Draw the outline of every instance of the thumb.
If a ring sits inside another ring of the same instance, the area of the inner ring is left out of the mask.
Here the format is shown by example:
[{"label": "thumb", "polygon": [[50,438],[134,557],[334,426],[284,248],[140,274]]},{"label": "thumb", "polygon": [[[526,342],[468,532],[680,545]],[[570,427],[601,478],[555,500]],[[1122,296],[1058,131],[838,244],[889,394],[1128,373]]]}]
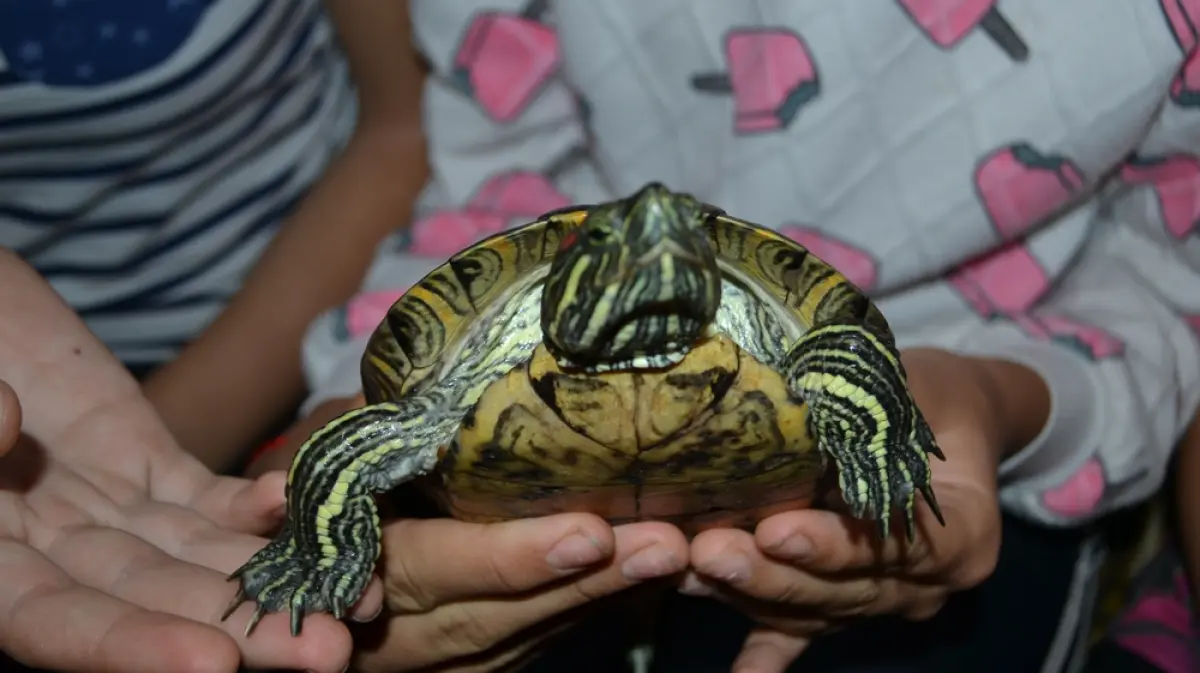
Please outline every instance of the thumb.
[{"label": "thumb", "polygon": [[808,646],[810,642],[809,638],[789,635],[764,627],[759,627],[749,634],[733,667],[733,673],[784,673]]},{"label": "thumb", "polygon": [[22,410],[15,392],[8,384],[0,379],[0,456],[5,455],[16,443],[20,434],[22,423]]}]

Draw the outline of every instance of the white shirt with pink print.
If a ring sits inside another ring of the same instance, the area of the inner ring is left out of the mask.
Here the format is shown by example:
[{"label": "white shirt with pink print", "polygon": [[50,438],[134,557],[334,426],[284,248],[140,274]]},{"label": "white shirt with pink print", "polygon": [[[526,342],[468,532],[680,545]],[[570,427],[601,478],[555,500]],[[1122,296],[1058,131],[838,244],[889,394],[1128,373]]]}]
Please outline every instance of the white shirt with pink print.
[{"label": "white shirt with pink print", "polygon": [[1008,511],[1054,526],[1073,525],[1145,499],[1160,486],[1173,446],[1200,401],[1200,128],[1199,0],[1023,0],[942,2],[934,0],[763,0],[729,3],[658,0],[448,2],[413,0],[416,42],[434,67],[423,101],[434,178],[423,195],[418,219],[383,246],[360,297],[314,323],[305,350],[314,403],[358,391],[358,363],[367,335],[399,292],[454,252],[476,240],[560,206],[622,197],[653,179],[692,193],[736,215],[784,231],[836,266],[876,298],[904,346],[930,345],[1015,359],[1042,373],[1053,393],[1053,417],[1037,441],[1001,466],[1002,502]]}]

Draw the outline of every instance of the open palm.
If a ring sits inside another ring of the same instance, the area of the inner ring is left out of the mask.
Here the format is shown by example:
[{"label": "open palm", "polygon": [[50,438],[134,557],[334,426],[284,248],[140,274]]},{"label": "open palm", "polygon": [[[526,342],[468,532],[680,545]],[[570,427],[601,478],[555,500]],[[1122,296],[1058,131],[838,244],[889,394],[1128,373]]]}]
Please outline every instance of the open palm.
[{"label": "open palm", "polygon": [[[0,382],[0,598],[0,648],[26,664],[42,668],[105,671],[236,671],[239,664],[254,668],[338,671],[349,661],[352,640],[344,626],[328,617],[311,617],[301,638],[291,638],[284,617],[267,617],[249,639],[242,635],[251,607],[245,604],[225,623],[220,618],[236,588],[225,577],[266,542],[257,536],[277,524],[283,512],[283,475],[274,472],[255,481],[217,477],[176,446],[137,388],[58,426],[60,430],[38,438],[20,434],[20,409],[12,389]],[[380,594],[375,589],[372,600],[377,608]],[[374,611],[365,602],[358,609]]]}]

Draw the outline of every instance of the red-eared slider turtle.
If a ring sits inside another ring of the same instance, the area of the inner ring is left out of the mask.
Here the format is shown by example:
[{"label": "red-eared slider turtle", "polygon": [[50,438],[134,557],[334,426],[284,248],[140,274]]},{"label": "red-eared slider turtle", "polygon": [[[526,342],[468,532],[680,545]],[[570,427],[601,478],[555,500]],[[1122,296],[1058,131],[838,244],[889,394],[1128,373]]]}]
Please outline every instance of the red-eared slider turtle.
[{"label": "red-eared slider turtle", "polygon": [[655,518],[690,526],[745,524],[780,508],[808,506],[826,456],[836,464],[841,494],[854,516],[875,519],[885,537],[894,508],[903,512],[911,539],[916,490],[941,518],[930,484],[929,455],[942,455],[910,394],[893,335],[877,307],[847,279],[794,241],[652,183],[625,200],[549,213],[531,224],[489,238],[453,256],[399,299],[372,336],[361,364],[367,406],[346,413],[315,432],[300,448],[288,473],[287,520],[280,534],[233,575],[242,585],[229,611],[248,598],[258,603],[247,633],[265,612],[290,610],[292,633],[299,633],[304,614],[325,610],[340,618],[365,589],[381,549],[376,494],[425,476],[453,516],[476,521],[531,516],[561,511],[592,511],[615,521]]}]

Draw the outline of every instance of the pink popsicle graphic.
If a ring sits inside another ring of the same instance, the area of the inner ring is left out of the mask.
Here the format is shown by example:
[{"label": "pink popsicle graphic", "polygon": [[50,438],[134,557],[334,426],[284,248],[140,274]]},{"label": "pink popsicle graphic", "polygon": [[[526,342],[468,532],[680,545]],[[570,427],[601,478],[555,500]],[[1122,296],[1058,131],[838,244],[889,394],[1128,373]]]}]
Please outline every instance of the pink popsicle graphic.
[{"label": "pink popsicle graphic", "polygon": [[1105,491],[1106,482],[1103,468],[1098,459],[1092,458],[1086,462],[1072,475],[1063,482],[1042,492],[1042,500],[1045,507],[1051,511],[1062,516],[1072,518],[1084,516],[1094,511],[1101,501]]},{"label": "pink popsicle graphic", "polygon": [[1158,157],[1133,157],[1122,168],[1121,177],[1125,182],[1135,185],[1150,185],[1159,204],[1160,215],[1168,232],[1177,239],[1184,239],[1200,229],[1200,158],[1182,153]]},{"label": "pink popsicle graphic", "polygon": [[1087,357],[1096,360],[1120,356],[1124,351],[1124,343],[1109,333],[1097,327],[1055,314],[1043,314],[1035,316],[1018,316],[1014,318],[1029,335],[1045,341],[1053,341],[1075,349]]},{"label": "pink popsicle graphic", "polygon": [[361,293],[352,298],[344,307],[344,321],[348,337],[353,338],[374,330],[382,321],[390,308],[404,293],[407,289],[390,289],[378,291]]},{"label": "pink popsicle graphic", "polygon": [[473,98],[488,115],[498,122],[509,122],[517,118],[540,91],[559,65],[559,40],[555,31],[538,20],[546,8],[546,0],[533,0],[520,15],[490,12],[479,14],[474,18],[461,41],[455,60],[453,79],[460,90]]},{"label": "pink popsicle graphic", "polygon": [[978,27],[1013,60],[1019,62],[1027,60],[1029,53],[1028,46],[1004,16],[995,6],[997,0],[897,0],[900,6],[935,44],[944,49],[953,47]]},{"label": "pink popsicle graphic", "polygon": [[1200,31],[1197,27],[1198,19],[1200,19],[1200,0],[1160,0],[1160,6],[1176,40],[1183,52],[1189,52],[1196,46]]},{"label": "pink popsicle graphic", "polygon": [[415,222],[411,229],[410,251],[415,254],[434,257],[448,257],[486,236],[500,232],[513,218],[535,218],[549,211],[568,206],[571,200],[562,193],[543,175],[530,171],[514,171],[489,178],[474,194],[469,202],[461,209],[437,211]]},{"label": "pink popsicle graphic", "polygon": [[479,189],[469,203],[469,208],[473,210],[494,212],[510,217],[537,217],[549,211],[565,207],[570,204],[570,199],[556,188],[553,183],[541,174],[531,171],[516,171],[491,178]]},{"label": "pink popsicle graphic", "polygon": [[1194,50],[1188,56],[1182,67],[1173,80],[1170,88],[1171,98],[1178,104],[1185,107],[1200,107],[1200,50]]},{"label": "pink popsicle graphic", "polygon": [[1024,246],[1017,243],[1011,243],[997,251],[966,263],[948,275],[947,280],[981,317],[992,318],[1021,315],[1033,309],[1037,302],[1050,290],[1050,283],[1040,262],[1034,258]]},{"label": "pink popsicle graphic", "polygon": [[993,225],[1003,240],[1013,240],[1065,205],[1084,186],[1084,180],[1078,168],[1070,161],[1060,156],[1044,155],[1026,143],[1016,143],[993,152],[979,163],[975,172],[975,182],[978,195]]},{"label": "pink popsicle graphic", "polygon": [[947,276],[947,280],[981,318],[1011,320],[1034,339],[1065,343],[1094,360],[1118,355],[1124,347],[1121,342],[1099,328],[1061,316],[1036,312],[1037,305],[1050,291],[1052,282],[1042,264],[1019,239],[1031,227],[1067,203],[1083,184],[1082,176],[1072,163],[1060,157],[1046,157],[1026,144],[1014,144],[991,153],[976,167],[975,182],[979,198],[997,234],[1006,244],[962,265]]},{"label": "pink popsicle graphic", "polygon": [[803,245],[814,255],[827,263],[865,292],[874,288],[877,278],[877,263],[869,253],[827,235],[813,228],[791,225],[781,227],[780,233]]},{"label": "pink popsicle graphic", "polygon": [[947,280],[977,314],[986,319],[1009,319],[1031,337],[1043,341],[1060,343],[1075,349],[1091,359],[1101,359],[1121,355],[1124,343],[1101,329],[1063,316],[1036,311],[1037,304],[1051,290],[1051,281],[1041,264],[1024,245],[1014,242],[995,252],[963,265],[948,275]]},{"label": "pink popsicle graphic", "polygon": [[1193,330],[1196,334],[1199,339],[1200,337],[1200,314],[1196,315],[1185,316],[1185,320],[1188,324]]},{"label": "pink popsicle graphic", "polygon": [[735,129],[741,133],[769,132],[785,128],[793,122],[802,108],[820,93],[820,80],[813,60],[801,37],[788,29],[763,29],[733,31],[726,36],[725,49],[728,73],[699,73],[691,78],[692,87],[699,92],[733,95],[735,108]]}]

